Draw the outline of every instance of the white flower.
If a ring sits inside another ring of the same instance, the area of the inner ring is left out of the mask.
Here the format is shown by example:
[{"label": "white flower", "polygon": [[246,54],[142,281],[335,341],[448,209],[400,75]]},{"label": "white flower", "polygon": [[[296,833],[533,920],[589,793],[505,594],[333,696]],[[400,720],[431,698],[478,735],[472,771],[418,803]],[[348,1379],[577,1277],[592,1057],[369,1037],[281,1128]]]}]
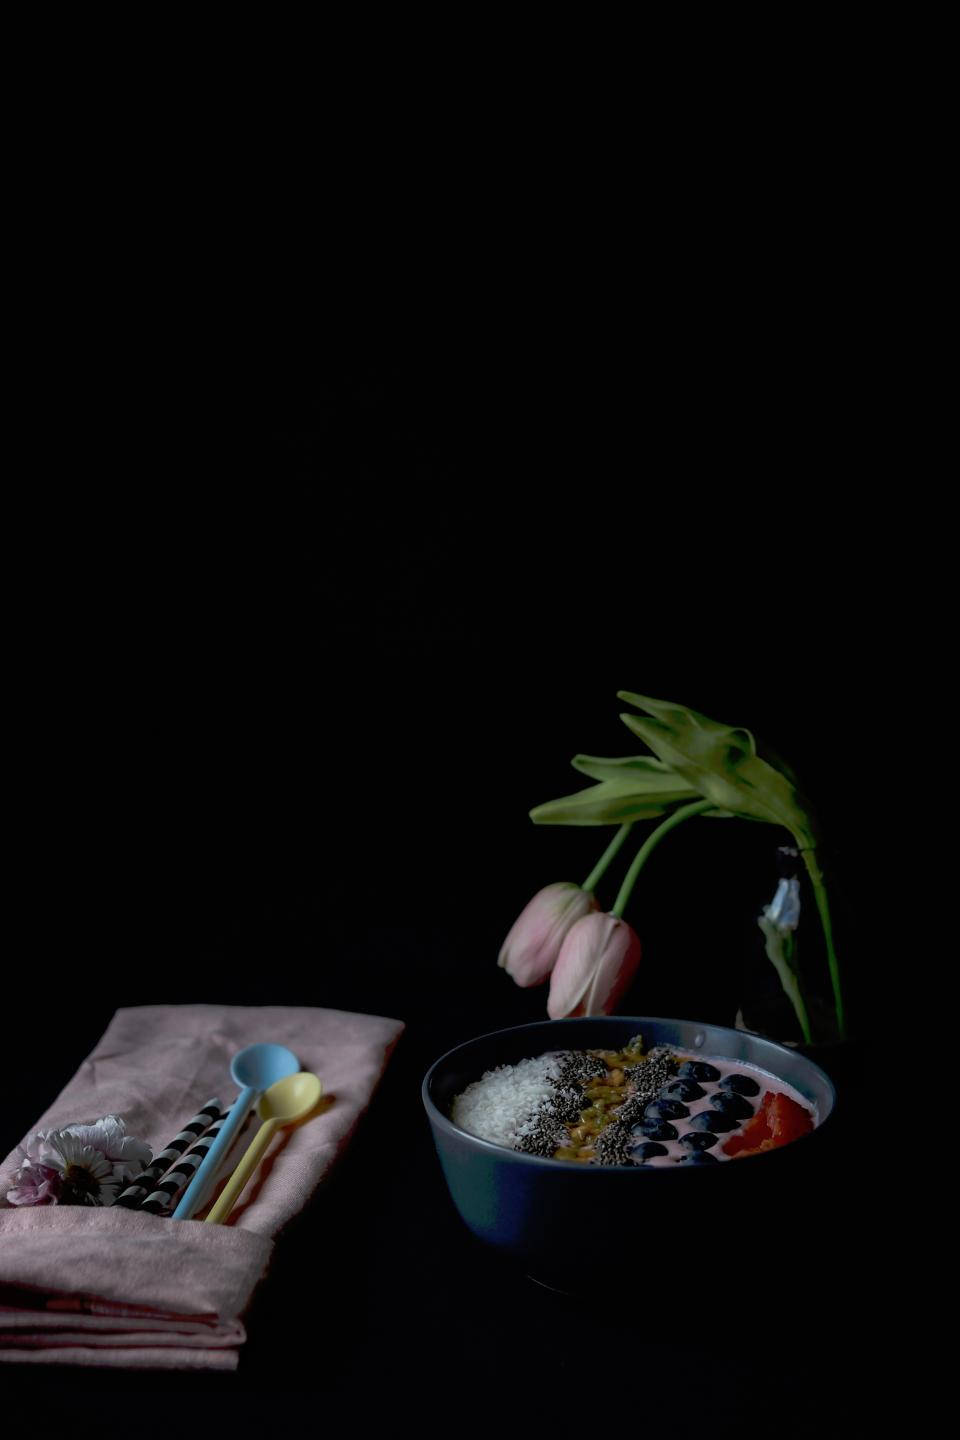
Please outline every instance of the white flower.
[{"label": "white flower", "polygon": [[[126,1135],[124,1123],[118,1115],[109,1115],[91,1123],[73,1123],[60,1128],[37,1132],[22,1153],[23,1160],[13,1188],[6,1193],[11,1204],[51,1203],[111,1206],[122,1188],[152,1160],[152,1152],[144,1142]],[[50,1181],[44,1190],[36,1183],[39,1175]]]},{"label": "white flower", "polygon": [[774,898],[770,905],[764,908],[764,916],[783,934],[796,930],[799,923],[800,911],[800,894],[799,883],[796,878],[780,880]]}]

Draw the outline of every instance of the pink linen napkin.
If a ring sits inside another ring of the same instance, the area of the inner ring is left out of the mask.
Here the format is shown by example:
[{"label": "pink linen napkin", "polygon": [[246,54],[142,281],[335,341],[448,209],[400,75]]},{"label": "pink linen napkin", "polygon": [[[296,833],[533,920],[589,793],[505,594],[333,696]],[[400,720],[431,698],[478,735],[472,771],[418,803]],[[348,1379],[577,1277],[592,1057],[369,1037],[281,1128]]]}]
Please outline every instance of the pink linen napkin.
[{"label": "pink linen napkin", "polygon": [[[11,1207],[4,1198],[20,1158],[15,1150],[0,1168],[0,1361],[77,1363],[152,1368],[236,1368],[245,1333],[242,1320],[256,1286],[268,1268],[275,1235],[300,1210],[348,1142],[379,1081],[404,1026],[394,1019],[315,1008],[157,1005],[118,1010],[97,1046],[32,1131],[117,1113],[128,1130],[158,1151],[212,1093],[231,1103],[238,1090],[230,1079],[230,1060],[240,1048],[260,1040],[285,1044],[324,1082],[324,1100],[312,1119],[277,1134],[224,1226],[174,1220],[119,1207],[95,1208],[73,1205]],[[258,1123],[254,1115],[234,1144],[218,1174],[228,1176]]]}]

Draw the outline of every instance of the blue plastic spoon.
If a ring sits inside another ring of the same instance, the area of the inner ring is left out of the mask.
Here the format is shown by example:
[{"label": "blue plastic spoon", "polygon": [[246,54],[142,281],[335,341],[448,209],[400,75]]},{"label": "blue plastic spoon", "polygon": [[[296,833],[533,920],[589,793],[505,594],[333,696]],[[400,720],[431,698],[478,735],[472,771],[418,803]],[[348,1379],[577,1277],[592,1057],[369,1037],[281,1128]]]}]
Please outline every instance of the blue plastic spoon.
[{"label": "blue plastic spoon", "polygon": [[219,1134],[200,1165],[173,1213],[172,1219],[189,1219],[203,1204],[221,1161],[254,1104],[258,1103],[261,1094],[275,1082],[300,1070],[300,1062],[292,1052],[282,1045],[271,1043],[257,1043],[246,1047],[234,1056],[231,1066],[231,1077],[241,1089]]}]

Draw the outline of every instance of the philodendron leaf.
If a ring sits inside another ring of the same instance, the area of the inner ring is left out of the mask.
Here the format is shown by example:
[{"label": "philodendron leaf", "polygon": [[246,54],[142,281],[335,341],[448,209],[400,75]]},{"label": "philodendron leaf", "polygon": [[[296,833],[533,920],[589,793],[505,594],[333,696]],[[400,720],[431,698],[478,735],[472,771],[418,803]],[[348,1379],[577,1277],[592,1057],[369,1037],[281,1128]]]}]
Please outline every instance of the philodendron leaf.
[{"label": "philodendron leaf", "polygon": [[625,714],[620,717],[630,730],[648,745],[655,755],[721,810],[784,826],[804,845],[813,845],[810,823],[797,798],[795,788],[785,776],[757,756],[753,737],[747,729],[725,725],[682,706],[623,691],[617,697],[647,712],[651,719]]},{"label": "philodendron leaf", "polygon": [[[660,816],[674,807],[676,798],[650,795],[638,790],[628,779],[601,782],[576,793],[543,803],[530,811],[530,818],[537,824],[581,825],[610,825]],[[688,799],[685,788],[683,798]]]}]

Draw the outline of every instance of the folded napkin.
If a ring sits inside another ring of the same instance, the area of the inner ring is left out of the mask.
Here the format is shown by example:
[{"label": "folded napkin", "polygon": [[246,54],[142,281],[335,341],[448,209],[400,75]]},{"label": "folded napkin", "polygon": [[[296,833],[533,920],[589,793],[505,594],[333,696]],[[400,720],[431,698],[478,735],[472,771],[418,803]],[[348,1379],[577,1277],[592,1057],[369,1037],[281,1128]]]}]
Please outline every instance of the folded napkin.
[{"label": "folded napkin", "polygon": [[[241,1319],[269,1263],[275,1235],[301,1208],[347,1144],[382,1075],[404,1025],[395,1019],[315,1008],[160,1005],[118,1010],[92,1054],[31,1131],[120,1114],[128,1131],[158,1151],[212,1093],[231,1103],[238,1089],[229,1079],[231,1056],[248,1044],[266,1040],[286,1045],[325,1085],[318,1114],[298,1126],[279,1130],[225,1225],[209,1225],[124,1209],[63,1205],[11,1207],[4,1198],[20,1159],[15,1150],[0,1167],[0,1361],[79,1363],[130,1367],[235,1369],[245,1332]],[[255,1115],[239,1136],[219,1173],[223,1177],[232,1169],[257,1123]]]}]

